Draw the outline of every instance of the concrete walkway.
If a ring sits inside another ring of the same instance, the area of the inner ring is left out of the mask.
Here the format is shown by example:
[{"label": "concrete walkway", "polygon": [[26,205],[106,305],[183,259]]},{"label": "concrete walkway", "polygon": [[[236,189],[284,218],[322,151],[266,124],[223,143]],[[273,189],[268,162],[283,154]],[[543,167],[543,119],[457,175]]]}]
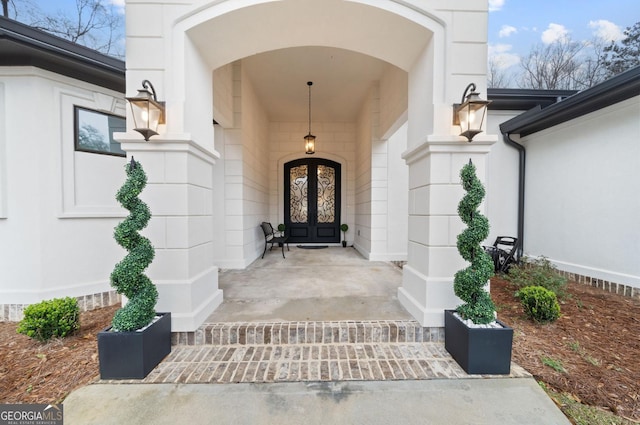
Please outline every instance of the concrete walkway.
[{"label": "concrete walkway", "polygon": [[317,424],[437,424],[566,425],[570,423],[528,373],[513,363],[510,376],[492,377],[466,374],[444,349],[442,328],[421,328],[397,301],[396,292],[402,281],[401,269],[387,262],[367,262],[352,248],[333,247],[319,250],[305,250],[292,246],[285,260],[276,249],[243,270],[222,270],[219,282],[226,300],[198,331],[175,334],[173,351],[145,380],[98,382],[73,392],[64,402],[65,424]]},{"label": "concrete walkway", "polygon": [[569,422],[531,377],[530,378],[494,379],[327,383],[228,384],[224,385],[136,384],[107,385],[101,384],[90,385],[71,394],[64,403],[65,425],[179,424],[254,425],[267,424],[288,425],[312,424],[351,425],[413,425],[569,425]]}]

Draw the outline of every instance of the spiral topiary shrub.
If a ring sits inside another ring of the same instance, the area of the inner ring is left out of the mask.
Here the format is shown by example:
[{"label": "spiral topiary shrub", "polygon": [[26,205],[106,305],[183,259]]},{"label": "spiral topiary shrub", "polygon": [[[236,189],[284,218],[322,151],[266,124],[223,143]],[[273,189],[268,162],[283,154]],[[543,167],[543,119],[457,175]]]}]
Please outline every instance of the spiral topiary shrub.
[{"label": "spiral topiary shrub", "polygon": [[560,306],[558,302],[556,294],[552,291],[540,286],[530,286],[522,288],[515,294],[520,300],[525,312],[529,318],[537,322],[544,323],[552,322],[556,320],[560,317]]},{"label": "spiral topiary shrub", "polygon": [[471,160],[463,167],[460,174],[463,188],[467,192],[458,205],[458,214],[467,227],[457,238],[457,247],[460,254],[465,260],[471,263],[468,267],[457,272],[454,277],[454,293],[465,302],[456,309],[461,316],[472,321],[477,324],[486,324],[495,321],[495,307],[485,286],[493,274],[494,265],[490,256],[485,253],[480,243],[488,237],[489,231],[488,219],[477,210],[485,195],[484,187],[476,175],[476,170]]},{"label": "spiral topiary shrub", "polygon": [[115,228],[114,237],[118,244],[129,252],[125,258],[115,266],[111,276],[111,284],[119,293],[127,297],[128,303],[115,313],[112,324],[115,331],[133,331],[148,325],[155,318],[155,307],[158,296],[156,288],[147,276],[143,272],[154,258],[154,250],[149,240],[137,233],[146,227],[151,216],[150,210],[145,203],[137,198],[146,185],[147,177],[141,165],[132,158],[131,162],[126,165],[127,180],[117,193],[116,198],[124,208],[130,212],[129,216]]},{"label": "spiral topiary shrub", "polygon": [[24,317],[19,324],[17,332],[38,340],[43,342],[55,337],[64,337],[72,334],[80,328],[80,314],[77,299],[70,297],[47,300],[27,306],[24,310]]}]

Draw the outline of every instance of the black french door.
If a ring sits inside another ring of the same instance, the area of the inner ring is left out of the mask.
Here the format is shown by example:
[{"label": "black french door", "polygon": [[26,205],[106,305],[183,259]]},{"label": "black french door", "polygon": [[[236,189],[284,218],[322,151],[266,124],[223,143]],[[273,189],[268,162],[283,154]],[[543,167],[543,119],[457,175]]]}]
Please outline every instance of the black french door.
[{"label": "black french door", "polygon": [[340,191],[341,173],[340,164],[326,159],[309,159],[305,158],[285,163],[284,170],[285,220],[286,231],[290,242],[301,243],[340,243]]}]

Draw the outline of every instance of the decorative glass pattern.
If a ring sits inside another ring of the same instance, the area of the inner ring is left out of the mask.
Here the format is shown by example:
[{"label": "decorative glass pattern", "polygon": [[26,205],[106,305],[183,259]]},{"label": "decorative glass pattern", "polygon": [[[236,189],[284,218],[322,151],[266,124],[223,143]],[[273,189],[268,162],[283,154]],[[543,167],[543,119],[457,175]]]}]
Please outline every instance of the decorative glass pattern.
[{"label": "decorative glass pattern", "polygon": [[307,197],[308,191],[308,165],[301,165],[290,169],[290,221],[293,223],[308,223],[308,201]]},{"label": "decorative glass pattern", "polygon": [[336,200],[335,198],[336,193],[335,170],[333,167],[322,165],[318,165],[317,170],[317,219],[318,223],[335,223]]}]

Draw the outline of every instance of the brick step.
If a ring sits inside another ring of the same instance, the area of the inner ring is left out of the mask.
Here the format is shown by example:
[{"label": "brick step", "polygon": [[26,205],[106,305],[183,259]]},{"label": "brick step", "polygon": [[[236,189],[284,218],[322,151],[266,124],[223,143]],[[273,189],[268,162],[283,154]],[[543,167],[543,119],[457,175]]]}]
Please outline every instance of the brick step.
[{"label": "brick step", "polygon": [[[173,347],[172,351],[143,381],[131,381],[131,383],[174,383],[191,384],[214,383],[253,383],[339,381],[455,379],[482,376],[478,375],[467,375],[446,351],[442,342],[396,342],[392,343],[358,343],[247,345],[180,345]],[[531,376],[523,369],[512,363],[511,377]]]},{"label": "brick step", "polygon": [[365,343],[444,342],[444,328],[424,328],[416,321],[401,321],[385,320],[383,321],[324,321],[270,322],[214,323],[206,323],[194,332],[175,332],[172,336],[172,345],[247,345],[310,344]]},{"label": "brick step", "polygon": [[171,353],[144,381],[156,383],[232,383],[322,381],[369,380],[427,379],[465,376],[464,372],[450,357],[441,343],[365,343],[359,344],[334,343],[330,344],[220,345],[177,345]]}]

